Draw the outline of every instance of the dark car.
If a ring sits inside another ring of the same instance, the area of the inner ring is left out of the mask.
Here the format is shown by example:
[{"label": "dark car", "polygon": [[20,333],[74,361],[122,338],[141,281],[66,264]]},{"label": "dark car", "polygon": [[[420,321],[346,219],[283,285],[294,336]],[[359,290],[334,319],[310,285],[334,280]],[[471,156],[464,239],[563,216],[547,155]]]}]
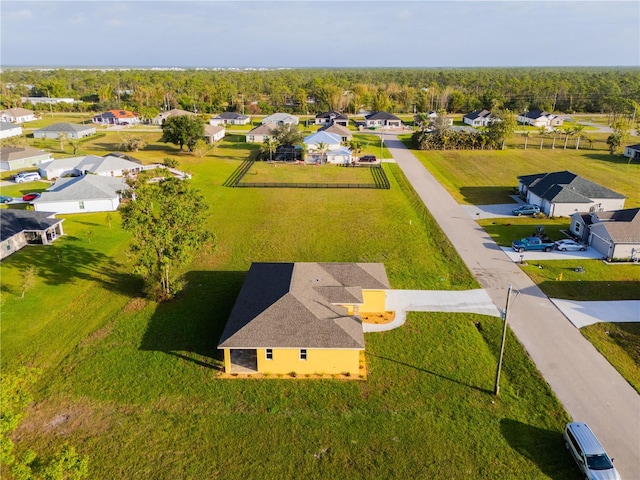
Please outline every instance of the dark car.
[{"label": "dark car", "polygon": [[9,203],[13,201],[13,197],[8,196],[0,195],[0,203]]},{"label": "dark car", "polygon": [[376,156],[372,155],[367,155],[360,157],[360,162],[367,163],[376,162],[377,160]]},{"label": "dark car", "polygon": [[512,210],[513,215],[517,216],[526,215],[536,215],[540,213],[540,207],[536,205],[522,205]]},{"label": "dark car", "polygon": [[32,201],[40,197],[40,193],[28,193],[22,197],[22,200],[28,202]]}]

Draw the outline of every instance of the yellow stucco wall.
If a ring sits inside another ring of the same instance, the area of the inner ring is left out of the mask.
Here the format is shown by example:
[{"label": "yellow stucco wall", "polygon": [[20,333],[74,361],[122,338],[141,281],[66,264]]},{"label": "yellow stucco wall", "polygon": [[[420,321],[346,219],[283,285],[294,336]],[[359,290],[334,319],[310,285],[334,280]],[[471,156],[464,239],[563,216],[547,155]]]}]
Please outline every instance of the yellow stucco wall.
[{"label": "yellow stucco wall", "polygon": [[273,360],[267,360],[265,355],[266,353],[265,349],[257,349],[257,355],[258,371],[261,373],[280,373],[284,374],[292,372],[299,374],[339,374],[347,372],[356,376],[359,372],[359,354],[360,350],[331,350],[307,349],[307,360],[300,360],[300,349],[273,349]]},{"label": "yellow stucco wall", "polygon": [[362,290],[363,300],[363,305],[360,306],[359,310],[360,312],[375,313],[381,313],[385,311],[386,297],[386,292],[383,290]]}]

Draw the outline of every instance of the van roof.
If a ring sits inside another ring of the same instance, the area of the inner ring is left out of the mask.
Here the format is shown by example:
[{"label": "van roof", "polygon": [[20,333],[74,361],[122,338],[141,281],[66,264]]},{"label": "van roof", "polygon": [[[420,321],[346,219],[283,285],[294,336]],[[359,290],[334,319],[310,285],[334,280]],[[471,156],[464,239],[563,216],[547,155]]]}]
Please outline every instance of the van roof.
[{"label": "van roof", "polygon": [[571,431],[581,445],[583,450],[586,455],[594,455],[606,453],[604,449],[594,434],[586,423],[578,422],[573,422],[568,424],[567,423],[567,428]]}]

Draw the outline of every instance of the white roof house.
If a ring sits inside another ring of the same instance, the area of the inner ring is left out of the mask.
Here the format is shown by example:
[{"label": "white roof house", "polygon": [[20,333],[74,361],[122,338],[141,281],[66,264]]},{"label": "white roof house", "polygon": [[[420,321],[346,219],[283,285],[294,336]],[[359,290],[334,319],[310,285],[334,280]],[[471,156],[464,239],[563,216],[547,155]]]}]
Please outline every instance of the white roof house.
[{"label": "white roof house", "polygon": [[219,126],[209,125],[205,125],[205,129],[204,136],[206,140],[213,144],[225,137],[226,131],[225,127]]},{"label": "white roof house", "polygon": [[32,202],[36,211],[43,211],[59,213],[79,213],[92,212],[115,211],[119,205],[122,192],[129,188],[122,178],[118,178],[93,175],[84,175],[79,177],[65,178],[60,178],[38,198]]},{"label": "white roof house", "polygon": [[36,116],[34,112],[30,110],[22,108],[11,108],[4,110],[0,111],[0,121],[12,122],[17,124],[26,122],[36,120]]},{"label": "white roof house", "polygon": [[304,138],[303,142],[307,147],[309,151],[318,149],[318,144],[322,143],[326,145],[331,150],[337,149],[341,147],[342,138],[337,134],[324,131],[319,131]]},{"label": "white roof house", "polygon": [[18,136],[22,134],[22,126],[8,122],[0,121],[0,139],[13,137]]},{"label": "white roof house", "polygon": [[141,171],[142,165],[119,157],[114,155],[108,155],[104,157],[100,157],[92,155],[56,160],[40,167],[40,173],[43,178],[50,179],[58,178],[67,175],[81,175],[87,173],[91,173],[95,175],[104,176],[122,177],[127,172],[135,174]]},{"label": "white roof house", "polygon": [[33,131],[34,138],[48,138],[55,139],[59,138],[61,134],[66,134],[69,139],[77,139],[92,135],[96,133],[96,127],[89,125],[85,125],[66,123],[56,123],[37,130]]},{"label": "white roof house", "polygon": [[275,113],[271,115],[264,118],[261,123],[264,125],[270,123],[278,125],[297,125],[299,122],[299,118],[296,116],[284,113]]},{"label": "white roof house", "polygon": [[187,115],[188,116],[196,116],[195,112],[191,112],[179,109],[173,109],[164,112],[160,112],[157,116],[152,119],[151,123],[154,125],[163,125],[166,119],[174,117]]}]

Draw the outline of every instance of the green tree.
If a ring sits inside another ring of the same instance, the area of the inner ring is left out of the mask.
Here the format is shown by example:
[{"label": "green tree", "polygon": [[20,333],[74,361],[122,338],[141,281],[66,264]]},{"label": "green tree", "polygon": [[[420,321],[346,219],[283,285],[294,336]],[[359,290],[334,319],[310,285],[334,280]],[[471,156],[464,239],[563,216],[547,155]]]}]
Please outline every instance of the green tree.
[{"label": "green tree", "polygon": [[183,151],[183,147],[186,145],[189,151],[192,151],[198,139],[201,139],[204,135],[204,122],[200,118],[188,115],[182,115],[168,118],[162,126],[163,132],[161,141],[167,143],[173,143],[179,146],[180,151]]},{"label": "green tree", "polygon": [[583,137],[584,139],[584,133],[585,126],[581,124],[576,124],[573,130],[573,133],[576,137],[576,150],[580,149],[579,148],[580,142]]},{"label": "green tree", "polygon": [[317,150],[320,154],[321,159],[321,163],[325,163],[325,157],[326,153],[329,148],[329,145],[323,142],[319,142],[315,145]]},{"label": "green tree", "polygon": [[261,149],[261,153],[266,154],[264,153],[269,153],[269,160],[273,162],[273,155],[279,145],[278,140],[273,136],[267,136],[264,140]]},{"label": "green tree", "polygon": [[142,135],[132,134],[127,133],[122,135],[120,142],[117,147],[125,151],[129,151],[136,152],[142,149],[146,146],[148,142]]},{"label": "green tree", "polygon": [[354,156],[359,157],[363,150],[363,146],[361,142],[357,140],[353,139],[349,141],[348,147]]},{"label": "green tree", "polygon": [[145,293],[157,300],[167,300],[182,288],[179,282],[175,282],[175,270],[187,264],[195,253],[204,247],[212,244],[214,236],[207,230],[207,205],[203,196],[186,180],[168,178],[156,183],[148,183],[140,179],[134,187],[136,200],[130,202],[121,209],[123,228],[132,233],[133,239],[132,251],[136,258],[135,272],[141,274],[145,285]]},{"label": "green tree", "polygon": [[272,133],[275,138],[279,143],[281,145],[294,146],[302,143],[304,136],[304,134],[298,129],[298,125],[292,125],[282,124],[275,127]]},{"label": "green tree", "polygon": [[59,144],[60,148],[61,151],[64,152],[64,144],[68,139],[68,134],[64,132],[60,132],[58,135]]},{"label": "green tree", "polygon": [[622,138],[621,134],[613,133],[607,138],[606,142],[609,147],[610,153],[611,155],[615,154],[622,144]]}]

